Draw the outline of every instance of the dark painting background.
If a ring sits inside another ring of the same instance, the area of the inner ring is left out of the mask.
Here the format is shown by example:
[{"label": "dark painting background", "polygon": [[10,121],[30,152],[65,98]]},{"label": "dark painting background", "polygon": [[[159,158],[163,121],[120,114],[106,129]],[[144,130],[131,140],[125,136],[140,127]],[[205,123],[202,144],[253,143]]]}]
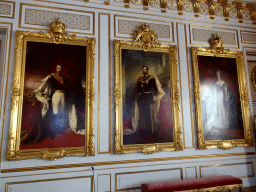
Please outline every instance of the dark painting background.
[{"label": "dark painting background", "polygon": [[86,75],[86,46],[70,45],[36,42],[27,41],[27,50],[25,66],[24,92],[21,128],[21,140],[24,135],[25,139],[21,142],[20,149],[54,148],[65,147],[78,147],[85,146],[85,136],[76,134],[76,133],[70,130],[66,130],[64,134],[59,134],[52,140],[48,137],[39,142],[36,142],[36,137],[44,132],[41,125],[41,111],[42,107],[40,102],[35,97],[32,91],[38,88],[44,78],[48,75],[55,72],[56,66],[58,64],[62,65],[63,73],[70,81],[72,85],[72,93],[77,112],[78,123],[80,128],[85,129],[85,95],[81,85],[81,81],[85,81]]},{"label": "dark painting background", "polygon": [[[243,123],[240,99],[238,79],[236,62],[235,58],[212,57],[210,56],[198,56],[198,63],[200,84],[202,116],[203,120],[204,140],[219,140],[240,139],[244,139]],[[221,122],[221,116],[217,120],[216,109],[222,106],[216,106],[223,102],[218,100],[218,97],[214,97],[217,91],[216,84],[218,80],[217,77],[217,71],[221,72],[220,73],[221,79],[226,83],[227,87],[228,96],[223,107],[225,108],[225,112],[228,122],[228,127],[222,126],[216,126],[215,127],[216,123],[209,123],[211,118],[215,118],[214,121],[217,122]],[[213,125],[213,127],[210,126]]]}]

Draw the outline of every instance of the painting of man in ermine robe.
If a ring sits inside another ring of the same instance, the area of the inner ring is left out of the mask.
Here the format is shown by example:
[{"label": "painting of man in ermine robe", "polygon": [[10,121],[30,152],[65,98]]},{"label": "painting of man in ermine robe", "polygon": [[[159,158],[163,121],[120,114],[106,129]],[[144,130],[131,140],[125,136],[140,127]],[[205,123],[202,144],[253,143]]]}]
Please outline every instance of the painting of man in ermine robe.
[{"label": "painting of man in ermine robe", "polygon": [[86,67],[86,59],[85,61],[86,46],[66,45],[48,43],[34,42],[27,42],[27,49],[25,68],[24,89],[22,115],[21,130],[20,149],[56,148],[65,147],[83,147],[85,144],[85,116]]},{"label": "painting of man in ermine robe", "polygon": [[123,144],[137,144],[154,143],[173,142],[172,108],[170,88],[170,74],[169,57],[168,53],[154,52],[148,52],[133,50],[122,49],[122,58],[123,76],[122,80],[123,94]]}]

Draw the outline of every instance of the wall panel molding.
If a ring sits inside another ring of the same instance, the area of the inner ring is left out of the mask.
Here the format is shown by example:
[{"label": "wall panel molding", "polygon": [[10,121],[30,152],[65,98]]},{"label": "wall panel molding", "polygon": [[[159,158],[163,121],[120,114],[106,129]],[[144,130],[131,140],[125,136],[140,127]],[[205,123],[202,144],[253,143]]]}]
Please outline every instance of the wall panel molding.
[{"label": "wall panel molding", "polygon": [[145,171],[132,172],[116,173],[115,176],[115,180],[116,186],[115,191],[119,191],[136,189],[140,189],[140,188],[143,183],[152,182],[156,182],[166,180],[178,180],[183,179],[183,175],[182,168],[174,168],[172,169],[164,169]]},{"label": "wall panel molding", "polygon": [[147,23],[151,28],[152,31],[153,29],[156,33],[159,41],[172,43],[174,42],[173,31],[173,22],[160,20],[145,19],[141,18],[116,15],[114,17],[115,24],[114,35],[115,38],[124,38],[133,39],[135,31],[138,29],[145,23]]},{"label": "wall panel molding", "polygon": [[111,174],[100,174],[98,175],[97,176],[97,192],[111,192]]},{"label": "wall panel molding", "polygon": [[241,40],[242,38],[241,42],[243,43],[252,44],[256,44],[256,32],[248,31],[241,31]]},{"label": "wall panel molding", "polygon": [[[10,182],[6,183],[5,192],[17,192],[24,191],[28,192],[41,191],[47,191],[54,190],[55,192],[72,191],[76,189],[75,191],[89,191],[93,192],[93,176],[78,176],[80,177],[76,177],[56,178],[52,179],[32,180],[28,181]],[[66,185],[66,181],[67,183],[69,179],[70,180],[69,185]]]},{"label": "wall panel molding", "polygon": [[193,167],[185,167],[185,179],[188,179],[197,178],[197,171],[196,166],[191,166]]},{"label": "wall panel molding", "polygon": [[4,173],[21,172],[30,171],[44,170],[55,169],[71,168],[82,167],[90,167],[95,166],[114,165],[121,164],[140,163],[152,162],[165,161],[169,161],[174,160],[172,161],[179,160],[193,159],[210,158],[218,158],[227,157],[242,156],[246,156],[255,155],[255,152],[248,152],[246,153],[236,153],[216,154],[202,155],[186,156],[170,157],[162,158],[158,158],[138,159],[131,160],[115,161],[106,161],[87,163],[72,164],[58,165],[45,166],[31,167],[27,167],[8,169],[2,169],[0,173]]},{"label": "wall panel molding", "polygon": [[7,18],[12,18],[12,19],[14,18],[15,2],[10,1],[6,1],[0,0],[0,17]]},{"label": "wall panel molding", "polygon": [[238,32],[237,30],[233,29],[224,28],[220,28],[208,26],[204,26],[200,25],[191,24],[189,25],[190,37],[190,44],[193,45],[197,45],[210,46],[209,40],[218,33],[224,42],[223,47],[230,48],[239,49]]},{"label": "wall panel molding", "polygon": [[48,30],[51,22],[55,22],[59,17],[63,23],[67,26],[67,32],[86,34],[94,35],[95,33],[95,13],[93,12],[73,10],[71,9],[58,8],[45,6],[36,5],[21,3],[20,12],[20,18],[19,27],[29,29]]},{"label": "wall panel molding", "polygon": [[241,178],[252,177],[254,177],[254,166],[253,162],[247,162],[245,163],[241,163],[223,164],[211,165],[199,166],[200,173],[200,177],[205,177],[217,175],[230,175]]},{"label": "wall panel molding", "polygon": [[111,44],[110,35],[111,37],[110,30],[110,14],[99,13],[98,20],[99,20],[98,29],[98,46],[99,44],[98,53],[98,76],[99,80],[98,85],[98,154],[103,154],[111,152],[111,96],[111,50],[110,48]]}]

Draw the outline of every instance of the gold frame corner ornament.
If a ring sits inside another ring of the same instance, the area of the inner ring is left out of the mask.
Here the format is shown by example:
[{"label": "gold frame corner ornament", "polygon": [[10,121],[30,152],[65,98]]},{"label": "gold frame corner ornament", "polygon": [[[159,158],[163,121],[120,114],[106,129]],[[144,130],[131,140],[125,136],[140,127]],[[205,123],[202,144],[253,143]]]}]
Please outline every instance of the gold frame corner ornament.
[{"label": "gold frame corner ornament", "polygon": [[[223,41],[217,33],[216,36],[210,40],[211,47],[202,48],[196,47],[191,47],[192,64],[193,70],[194,89],[194,93],[195,107],[197,128],[198,148],[200,149],[217,148],[226,149],[230,149],[236,147],[249,147],[253,146],[252,132],[250,122],[250,118],[249,105],[245,73],[243,58],[243,54],[242,51],[230,51],[229,49],[225,50],[222,45],[223,45]],[[202,113],[200,85],[199,73],[198,60],[198,56],[206,56],[228,58],[235,58],[236,60],[237,73],[240,101],[242,116],[244,136],[244,139],[219,140],[204,140],[203,119]]]},{"label": "gold frame corner ornament", "polygon": [[[174,151],[183,150],[182,135],[180,119],[180,95],[177,77],[177,49],[175,45],[162,45],[158,42],[156,34],[150,30],[150,27],[145,23],[135,34],[134,40],[130,41],[114,40],[115,76],[114,90],[115,116],[115,146],[114,150],[115,154],[138,153],[152,154],[156,152],[173,150]],[[122,94],[123,87],[122,86],[122,49],[136,50],[141,51],[147,52],[148,51],[169,53],[170,77],[171,97],[173,117],[173,142],[161,143],[155,143],[135,144],[123,145],[123,116],[122,105],[123,101]]]},{"label": "gold frame corner ornament", "polygon": [[[95,154],[94,141],[94,122],[93,120],[95,96],[94,75],[95,46],[96,42],[95,38],[85,37],[76,37],[76,35],[67,35],[65,26],[58,17],[57,22],[50,23],[50,31],[47,33],[42,32],[16,31],[15,63],[14,80],[13,79],[11,102],[12,102],[11,113],[9,136],[6,156],[6,160],[18,160],[36,158],[54,160],[68,156],[92,156]],[[75,45],[86,46],[86,96],[85,100],[86,106],[86,120],[85,127],[86,131],[85,138],[85,147],[52,148],[43,148],[30,150],[20,149],[20,142],[27,133],[21,132],[21,117],[23,97],[25,69],[26,53],[26,46],[28,41],[45,43],[60,44]]]}]

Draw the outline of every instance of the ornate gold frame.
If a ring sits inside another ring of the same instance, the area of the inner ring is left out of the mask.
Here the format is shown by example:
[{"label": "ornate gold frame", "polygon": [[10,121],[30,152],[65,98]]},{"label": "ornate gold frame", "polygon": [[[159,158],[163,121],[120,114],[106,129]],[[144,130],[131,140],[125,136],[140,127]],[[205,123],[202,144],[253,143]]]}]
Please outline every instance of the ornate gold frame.
[{"label": "ornate gold frame", "polygon": [[[16,38],[15,69],[12,90],[12,104],[8,145],[6,157],[7,160],[18,160],[34,158],[39,158],[53,160],[67,156],[89,156],[94,155],[95,151],[94,144],[94,121],[93,119],[95,94],[94,77],[95,44],[95,39],[87,37],[76,37],[76,35],[67,36],[66,30],[66,26],[57,19],[57,22],[53,22],[50,26],[51,30],[47,33],[40,32],[18,31],[16,33]],[[87,46],[86,61],[86,120],[85,146],[83,147],[57,148],[27,149],[20,150],[21,124],[21,116],[23,100],[26,53],[26,46],[28,41],[61,44]]]},{"label": "ornate gold frame", "polygon": [[[180,97],[178,85],[177,74],[177,53],[176,46],[172,45],[161,45],[158,41],[155,32],[150,30],[150,28],[146,23],[135,33],[135,37],[133,41],[129,41],[117,40],[114,41],[115,55],[115,112],[116,116],[115,123],[115,154],[121,154],[138,152],[150,154],[161,151],[174,150],[183,150],[182,139],[181,134],[180,115]],[[123,145],[123,110],[122,85],[122,49],[150,51],[162,52],[169,53],[170,77],[171,90],[171,94],[173,121],[173,136],[174,142],[160,143],[145,144],[141,144]]]},{"label": "ornate gold frame", "polygon": [[[229,49],[225,50],[222,46],[223,42],[217,33],[216,36],[210,42],[212,47],[208,48],[191,47],[193,69],[194,89],[195,104],[196,116],[197,129],[198,147],[200,149],[216,148],[227,149],[242,146],[248,147],[253,145],[252,132],[250,122],[251,122],[250,117],[248,97],[244,66],[243,59],[243,53],[240,51],[230,51]],[[199,75],[198,60],[197,56],[210,56],[228,58],[235,58],[236,60],[237,71],[238,77],[239,91],[241,107],[243,120],[244,134],[244,139],[220,140],[214,140],[206,141],[204,140],[203,125],[202,113],[201,106],[201,101],[200,86]]]}]

